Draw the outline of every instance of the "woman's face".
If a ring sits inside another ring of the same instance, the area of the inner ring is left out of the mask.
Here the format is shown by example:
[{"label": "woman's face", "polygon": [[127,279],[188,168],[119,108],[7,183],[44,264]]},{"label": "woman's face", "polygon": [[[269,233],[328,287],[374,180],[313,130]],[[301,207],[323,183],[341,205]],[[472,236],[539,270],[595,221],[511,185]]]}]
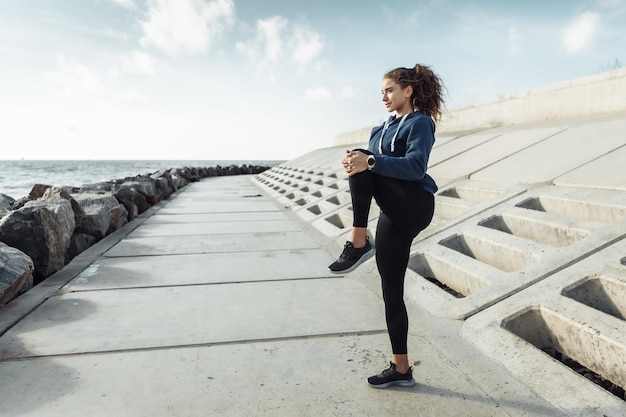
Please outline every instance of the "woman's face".
[{"label": "woman's face", "polygon": [[413,110],[411,102],[412,87],[410,86],[403,88],[397,83],[389,78],[385,78],[382,83],[382,87],[381,91],[382,95],[382,100],[388,112],[396,111],[396,115],[401,116],[412,112]]}]

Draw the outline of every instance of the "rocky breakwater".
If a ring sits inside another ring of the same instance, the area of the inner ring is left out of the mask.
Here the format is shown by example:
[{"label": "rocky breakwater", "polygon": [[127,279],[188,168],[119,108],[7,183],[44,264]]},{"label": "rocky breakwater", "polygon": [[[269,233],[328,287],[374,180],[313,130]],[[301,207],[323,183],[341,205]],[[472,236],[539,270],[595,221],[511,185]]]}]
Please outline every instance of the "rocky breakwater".
[{"label": "rocky breakwater", "polygon": [[0,193],[0,307],[61,269],[76,256],[109,234],[117,230],[154,205],[170,197],[173,193],[192,182],[208,177],[260,173],[270,167],[240,165],[227,167],[187,168],[176,168],[139,176],[86,185],[80,187],[66,186],[60,187],[36,184],[28,195],[17,200]]}]

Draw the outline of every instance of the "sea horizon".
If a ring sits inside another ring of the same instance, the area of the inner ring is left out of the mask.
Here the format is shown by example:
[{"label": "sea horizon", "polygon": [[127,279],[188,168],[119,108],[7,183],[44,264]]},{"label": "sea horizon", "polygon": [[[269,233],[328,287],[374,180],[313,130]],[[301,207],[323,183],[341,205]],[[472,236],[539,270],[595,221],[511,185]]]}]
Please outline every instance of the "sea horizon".
[{"label": "sea horizon", "polygon": [[37,184],[43,184],[61,187],[78,187],[88,184],[153,173],[162,170],[186,167],[201,167],[255,165],[272,167],[279,164],[285,160],[199,160],[175,159],[147,159],[143,160],[125,159],[69,159],[65,160],[49,159],[0,159],[0,193],[17,200],[29,194],[33,186]]}]

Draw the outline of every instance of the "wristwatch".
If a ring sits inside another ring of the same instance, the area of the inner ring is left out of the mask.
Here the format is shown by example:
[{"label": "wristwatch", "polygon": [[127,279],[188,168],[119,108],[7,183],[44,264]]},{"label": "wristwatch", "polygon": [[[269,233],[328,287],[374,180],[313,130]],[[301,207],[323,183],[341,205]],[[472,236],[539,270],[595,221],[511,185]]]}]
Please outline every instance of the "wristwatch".
[{"label": "wristwatch", "polygon": [[369,155],[367,159],[368,170],[373,170],[375,166],[375,159],[374,155]]}]

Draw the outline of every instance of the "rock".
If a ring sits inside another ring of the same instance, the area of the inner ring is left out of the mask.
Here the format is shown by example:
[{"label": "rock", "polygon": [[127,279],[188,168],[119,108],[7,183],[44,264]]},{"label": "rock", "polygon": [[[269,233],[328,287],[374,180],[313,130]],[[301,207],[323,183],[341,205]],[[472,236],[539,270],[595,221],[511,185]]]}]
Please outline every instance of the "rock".
[{"label": "rock", "polygon": [[21,251],[17,249],[0,242],[0,307],[2,307],[14,298],[25,286],[28,287],[28,282],[32,286],[33,260]]},{"label": "rock", "polygon": [[36,199],[41,198],[47,189],[51,187],[50,185],[39,184],[35,184],[32,188],[29,194],[29,196],[33,198],[31,199]]},{"label": "rock", "polygon": [[78,193],[82,193],[97,194],[110,192],[114,182],[98,182],[100,183],[88,184],[84,185],[78,189]]},{"label": "rock", "polygon": [[107,233],[109,229],[111,221],[111,211],[104,206],[96,205],[95,206],[87,207],[85,209],[86,218],[81,227],[77,229],[77,233],[84,233],[94,237],[96,241],[101,240]]},{"label": "rock", "polygon": [[[115,208],[111,209],[111,220],[109,229],[107,234],[111,233],[127,224],[129,220],[129,213],[123,204],[119,204]],[[137,213],[134,213],[134,217],[136,217]]]},{"label": "rock", "polygon": [[191,182],[191,175],[190,175],[184,170],[179,168],[175,168],[170,170],[169,173],[172,177],[173,181],[177,184],[177,189],[179,189],[185,186]]},{"label": "rock", "polygon": [[34,196],[33,198],[30,194],[25,196],[24,196],[15,201],[12,205],[12,210],[16,210],[24,206],[27,202],[35,200]]},{"label": "rock", "polygon": [[102,194],[80,193],[71,195],[78,203],[84,211],[86,216],[85,220],[81,226],[77,228],[76,232],[86,234],[94,237],[98,241],[108,234],[111,229],[117,225],[118,219],[113,224],[113,210],[118,208],[120,204],[116,198],[109,192]]},{"label": "rock", "polygon": [[[33,288],[34,284],[34,278],[32,273],[31,273],[26,280],[24,284],[16,296],[17,297],[27,292],[28,291]],[[33,269],[34,271],[34,266]]]},{"label": "rock", "polygon": [[[151,179],[140,179],[133,181],[125,181],[122,185],[130,188],[144,196],[147,203],[151,206],[160,202],[163,198],[161,192],[157,191],[154,181]],[[140,212],[146,211],[140,209]]]},{"label": "rock", "polygon": [[123,185],[115,185],[112,187],[112,191],[117,200],[125,207],[128,212],[128,221],[132,220],[140,213],[144,212],[150,207],[144,196],[135,190],[122,184]]},{"label": "rock", "polygon": [[239,167],[235,165],[232,165],[226,168],[226,175],[241,175],[242,173],[242,169]]},{"label": "rock", "polygon": [[74,213],[69,200],[58,199],[54,200],[37,200],[28,202],[24,207],[14,211],[0,220],[0,241],[20,250],[29,256],[32,260],[35,268],[34,275],[36,283],[46,278],[55,272],[63,268],[73,232],[75,227]]},{"label": "rock", "polygon": [[68,253],[68,262],[75,257],[96,243],[96,238],[93,236],[81,233],[76,233],[71,237],[70,247]]},{"label": "rock", "polygon": [[163,177],[158,177],[151,176],[158,193],[161,195],[161,200],[169,198],[174,191],[167,178]]},{"label": "rock", "polygon": [[39,201],[52,200],[57,200],[61,199],[69,201],[71,205],[75,220],[75,227],[80,228],[82,224],[86,217],[86,214],[78,202],[71,196],[70,192],[71,190],[55,187],[48,187],[44,192]]},{"label": "rock", "polygon": [[0,218],[4,217],[7,214],[14,208],[12,206],[15,202],[15,200],[11,197],[7,195],[3,194],[0,193]]}]

